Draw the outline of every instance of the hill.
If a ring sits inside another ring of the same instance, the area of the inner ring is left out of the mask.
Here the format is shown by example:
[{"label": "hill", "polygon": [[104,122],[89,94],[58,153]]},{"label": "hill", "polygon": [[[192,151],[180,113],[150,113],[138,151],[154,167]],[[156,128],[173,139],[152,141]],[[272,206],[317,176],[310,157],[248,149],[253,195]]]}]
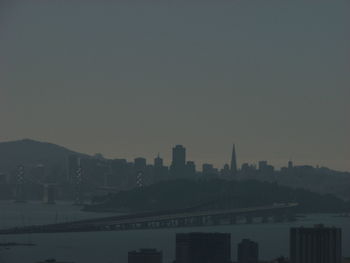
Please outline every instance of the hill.
[{"label": "hill", "polygon": [[339,212],[350,211],[350,203],[343,200],[330,194],[324,195],[315,193],[302,189],[294,189],[274,183],[264,182],[260,182],[255,180],[237,181],[229,181],[216,179],[210,180],[191,181],[183,180],[172,180],[155,184],[150,186],[112,194],[95,199],[98,204],[87,206],[84,209],[92,211],[145,211],[175,209],[198,206],[200,204],[205,204],[204,207],[223,208],[234,208],[267,205],[275,203],[298,202],[300,205],[299,212]]},{"label": "hill", "polygon": [[37,141],[29,139],[17,140],[19,141],[1,142],[0,145],[0,172],[8,172],[14,169],[19,165],[22,165],[31,167],[36,165],[41,164],[47,167],[57,166],[64,166],[66,162],[67,158],[70,154],[77,154],[83,156],[83,154],[77,153],[73,151],[55,144],[42,142]]}]

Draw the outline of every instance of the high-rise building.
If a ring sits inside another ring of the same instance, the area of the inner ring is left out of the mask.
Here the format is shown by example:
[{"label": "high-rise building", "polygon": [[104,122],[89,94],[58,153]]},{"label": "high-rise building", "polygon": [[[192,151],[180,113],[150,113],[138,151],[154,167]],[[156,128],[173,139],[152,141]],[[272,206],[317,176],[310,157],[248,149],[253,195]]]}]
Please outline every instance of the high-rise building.
[{"label": "high-rise building", "polygon": [[230,234],[222,233],[181,233],[176,235],[176,258],[175,263],[231,263],[231,239]]},{"label": "high-rise building", "polygon": [[140,171],[144,172],[146,169],[147,164],[146,163],[146,159],[141,157],[137,158],[134,159],[134,164],[136,172],[140,172]]},{"label": "high-rise building", "polygon": [[252,241],[248,239],[243,239],[238,245],[237,257],[238,263],[258,263],[258,243]]},{"label": "high-rise building", "polygon": [[155,170],[157,168],[162,168],[163,166],[163,160],[164,159],[160,158],[159,152],[157,156],[154,160],[154,166]]},{"label": "high-rise building", "polygon": [[232,175],[236,175],[237,173],[237,162],[236,157],[235,144],[233,144],[233,146],[231,158],[231,163],[230,167],[231,173]]},{"label": "high-rise building", "polygon": [[132,251],[128,252],[128,263],[162,263],[162,252],[155,249],[141,249],[138,251]]},{"label": "high-rise building", "polygon": [[179,177],[181,177],[185,176],[186,172],[186,149],[181,145],[176,145],[172,150],[172,158],[171,171],[172,175]]},{"label": "high-rise building", "polygon": [[158,153],[157,157],[154,159],[153,172],[154,177],[153,178],[153,183],[160,181],[164,179],[166,174],[165,168],[163,164],[163,160]]},{"label": "high-rise building", "polygon": [[187,161],[186,166],[186,174],[190,177],[192,177],[196,175],[196,166],[194,162],[192,161]]},{"label": "high-rise building", "polygon": [[260,172],[266,174],[272,174],[274,172],[274,168],[271,164],[270,166],[267,161],[259,161],[258,166],[259,173]]},{"label": "high-rise building", "polygon": [[204,163],[202,166],[202,174],[205,176],[214,176],[218,174],[217,168],[216,170],[212,164]]},{"label": "high-rise building", "polygon": [[317,225],[312,228],[306,228],[302,227],[298,228],[290,228],[290,258],[292,263],[341,263],[342,259],[341,242],[341,229],[332,227],[325,227],[322,225]]}]

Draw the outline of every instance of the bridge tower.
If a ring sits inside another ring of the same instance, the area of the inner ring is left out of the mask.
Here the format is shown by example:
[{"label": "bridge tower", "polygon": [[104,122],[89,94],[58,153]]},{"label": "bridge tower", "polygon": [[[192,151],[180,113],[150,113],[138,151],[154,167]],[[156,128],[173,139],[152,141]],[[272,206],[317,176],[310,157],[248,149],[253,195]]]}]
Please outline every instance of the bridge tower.
[{"label": "bridge tower", "polygon": [[19,165],[17,168],[16,181],[15,190],[14,194],[15,196],[15,202],[20,203],[20,202],[24,202],[27,200],[25,200],[24,181],[24,176],[25,174],[24,167],[23,165]]},{"label": "bridge tower", "polygon": [[140,172],[137,172],[136,181],[136,186],[140,188],[142,188],[144,185],[144,173],[142,171],[138,171]]},{"label": "bridge tower", "polygon": [[75,173],[75,181],[75,197],[74,204],[78,205],[82,205],[84,201],[83,198],[83,170],[81,166],[80,159],[78,162],[78,167]]}]

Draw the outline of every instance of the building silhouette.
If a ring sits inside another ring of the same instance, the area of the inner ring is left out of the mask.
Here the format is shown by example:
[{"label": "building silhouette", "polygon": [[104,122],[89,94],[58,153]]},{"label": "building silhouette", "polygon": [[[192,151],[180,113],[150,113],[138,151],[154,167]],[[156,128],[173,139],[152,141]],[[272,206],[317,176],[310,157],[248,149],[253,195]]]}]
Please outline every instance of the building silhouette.
[{"label": "building silhouette", "polygon": [[155,249],[141,249],[138,251],[132,251],[128,252],[128,263],[162,263],[162,252]]},{"label": "building silhouette", "polygon": [[155,170],[157,168],[161,169],[163,166],[163,159],[160,157],[159,152],[157,156],[154,160],[154,166]]},{"label": "building silhouette", "polygon": [[258,243],[252,241],[248,239],[244,239],[238,244],[237,257],[238,263],[258,263],[258,256],[259,254]]},{"label": "building silhouette", "polygon": [[172,156],[171,173],[172,175],[177,177],[181,177],[185,176],[186,172],[186,149],[181,145],[176,145],[172,150]]},{"label": "building silhouette", "polygon": [[187,161],[186,166],[186,174],[190,177],[192,177],[196,175],[196,166],[194,162],[192,161]]},{"label": "building silhouette", "polygon": [[176,235],[176,258],[175,263],[231,263],[231,239],[230,234],[222,233],[181,233]]},{"label": "building silhouette", "polygon": [[312,228],[302,228],[304,227],[290,229],[290,258],[292,263],[341,263],[342,259],[341,242],[341,229],[332,227],[332,228],[325,227],[322,225],[317,225]]},{"label": "building silhouette", "polygon": [[141,157],[139,157],[134,159],[134,165],[136,172],[145,172],[147,164],[146,163],[146,159]]},{"label": "building silhouette", "polygon": [[230,170],[232,175],[236,175],[237,173],[237,164],[236,155],[235,144],[233,144],[231,159],[231,161]]}]

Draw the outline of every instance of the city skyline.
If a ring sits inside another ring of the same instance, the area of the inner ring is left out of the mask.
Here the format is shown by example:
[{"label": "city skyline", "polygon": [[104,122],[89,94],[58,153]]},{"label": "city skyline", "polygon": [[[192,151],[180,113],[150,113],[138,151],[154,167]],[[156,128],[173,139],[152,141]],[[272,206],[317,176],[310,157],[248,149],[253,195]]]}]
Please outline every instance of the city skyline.
[{"label": "city skyline", "polygon": [[[303,162],[297,162],[291,158],[287,159],[285,163],[281,162],[280,165],[276,165],[269,160],[263,157],[259,159],[253,160],[246,160],[248,159],[241,160],[237,158],[236,145],[234,142],[231,146],[231,151],[229,156],[226,156],[227,161],[222,160],[218,162],[214,162],[210,160],[204,161],[195,161],[199,159],[193,156],[189,158],[187,156],[187,149],[186,145],[178,144],[174,145],[169,148],[168,153],[164,154],[161,152],[157,152],[154,156],[148,157],[140,155],[133,155],[132,157],[128,158],[124,156],[113,157],[107,156],[100,152],[87,153],[85,152],[79,152],[69,147],[62,145],[58,145],[70,150],[74,151],[80,154],[88,154],[90,157],[103,158],[111,160],[118,160],[123,159],[129,162],[137,162],[138,159],[142,159],[148,165],[153,165],[161,163],[162,166],[167,167],[171,169],[172,165],[174,161],[174,148],[179,147],[183,147],[185,151],[184,162],[185,160],[185,166],[188,165],[188,162],[194,164],[197,171],[202,171],[203,165],[213,165],[213,168],[218,169],[218,170],[228,168],[232,176],[236,175],[237,171],[241,170],[243,165],[253,165],[250,167],[255,167],[255,169],[259,169],[261,164],[266,165],[272,166],[273,168],[277,168],[277,170],[291,166],[311,166],[316,168],[318,167],[322,168],[323,167],[331,169],[333,168],[326,165],[322,165]],[[36,140],[26,138],[21,140],[0,142],[1,143],[9,143],[19,141],[23,141],[27,140],[35,142]],[[53,144],[52,142],[37,141],[36,142]],[[346,171],[338,170],[341,172],[350,172]],[[171,152],[171,148],[173,149]],[[233,163],[234,165],[232,169]]]},{"label": "city skyline", "polygon": [[0,262],[118,263],[350,263],[350,102],[350,0],[288,1],[185,0],[49,1],[0,0],[0,238]]}]

